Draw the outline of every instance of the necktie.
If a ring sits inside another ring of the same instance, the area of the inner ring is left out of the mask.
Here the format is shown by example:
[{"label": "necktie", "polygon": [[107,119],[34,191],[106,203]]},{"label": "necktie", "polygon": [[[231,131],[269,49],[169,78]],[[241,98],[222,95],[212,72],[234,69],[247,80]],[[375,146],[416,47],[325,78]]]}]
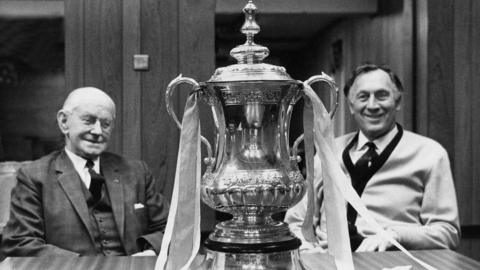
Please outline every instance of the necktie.
[{"label": "necktie", "polygon": [[94,162],[91,160],[87,160],[86,166],[91,177],[91,181],[89,189],[94,201],[97,202],[101,197],[101,192],[102,186],[105,181],[104,177],[93,170]]},{"label": "necktie", "polygon": [[366,173],[370,168],[373,161],[378,155],[375,150],[376,148],[375,144],[372,142],[368,142],[365,144],[368,148],[368,149],[365,154],[363,154],[357,162],[356,161],[355,167],[360,174],[362,176],[366,175]]},{"label": "necktie", "polygon": [[[375,150],[376,146],[373,142],[367,142],[365,145],[369,148],[360,158],[355,165],[355,174],[357,175],[352,176],[352,185],[357,192],[360,197],[369,179],[368,175],[371,169],[372,163],[378,156]],[[351,205],[348,205],[347,212],[347,216],[350,238],[352,251],[356,250],[356,248],[360,245],[364,238],[364,237],[359,234],[355,225],[354,226],[357,216],[357,214]]]}]

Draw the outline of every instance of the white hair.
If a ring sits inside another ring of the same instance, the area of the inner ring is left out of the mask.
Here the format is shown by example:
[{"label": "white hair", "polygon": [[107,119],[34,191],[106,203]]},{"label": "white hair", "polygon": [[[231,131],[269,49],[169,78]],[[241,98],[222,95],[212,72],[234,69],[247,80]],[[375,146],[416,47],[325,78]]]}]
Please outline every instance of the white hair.
[{"label": "white hair", "polygon": [[62,110],[66,112],[71,112],[77,107],[83,104],[88,103],[101,103],[111,108],[113,118],[115,118],[115,104],[109,95],[103,91],[97,88],[91,87],[81,87],[83,88],[78,88],[72,91],[67,97],[63,105]]}]

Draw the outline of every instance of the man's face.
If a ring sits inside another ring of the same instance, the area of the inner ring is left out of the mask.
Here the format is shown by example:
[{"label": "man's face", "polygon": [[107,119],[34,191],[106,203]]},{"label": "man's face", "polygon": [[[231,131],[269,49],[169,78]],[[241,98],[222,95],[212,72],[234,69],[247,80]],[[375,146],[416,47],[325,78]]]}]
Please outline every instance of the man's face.
[{"label": "man's face", "polygon": [[94,159],[106,150],[113,126],[114,115],[111,107],[101,104],[96,104],[94,103],[86,104],[85,103],[75,107],[71,112],[64,112],[64,117],[60,119],[62,132],[66,135],[66,145],[67,149],[80,156],[89,159]]},{"label": "man's face", "polygon": [[392,81],[387,73],[382,70],[375,70],[359,75],[355,80],[349,92],[348,98],[350,111],[362,132],[371,140],[373,140],[385,134],[394,127],[396,119],[396,113],[400,108],[401,94]]}]

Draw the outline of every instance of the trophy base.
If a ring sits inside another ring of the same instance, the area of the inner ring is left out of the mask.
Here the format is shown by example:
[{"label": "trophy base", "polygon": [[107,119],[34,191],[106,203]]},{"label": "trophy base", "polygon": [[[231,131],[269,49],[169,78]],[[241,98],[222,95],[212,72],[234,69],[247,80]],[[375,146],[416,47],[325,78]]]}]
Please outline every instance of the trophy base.
[{"label": "trophy base", "polygon": [[282,270],[301,270],[306,269],[301,265],[298,248],[302,242],[298,239],[294,238],[286,241],[263,243],[253,243],[249,244],[220,242],[210,239],[206,239],[204,246],[206,253],[206,257],[201,268],[203,270],[222,270],[226,269],[231,270],[241,269],[256,270],[267,270],[271,269]]},{"label": "trophy base", "polygon": [[206,257],[202,264],[201,270],[278,270],[303,270],[307,269],[301,263],[298,249],[267,253],[243,253],[221,252],[206,249]]},{"label": "trophy base", "polygon": [[[266,248],[270,246],[281,248],[291,250],[299,247],[302,243],[291,232],[286,222],[273,220],[269,215],[263,216],[243,215],[234,215],[233,219],[221,222],[217,224],[215,229],[209,236],[206,243],[207,247],[220,252],[238,252],[238,246],[240,249],[251,248],[255,248],[251,253],[274,252],[270,249],[266,250],[256,251],[257,247]],[[227,248],[227,250],[216,250],[217,247]]]},{"label": "trophy base", "polygon": [[212,251],[224,253],[241,254],[264,253],[272,253],[285,252],[298,249],[302,242],[297,238],[293,238],[286,241],[269,242],[259,243],[245,243],[223,242],[212,240],[211,238],[207,238],[204,243],[204,247],[209,250]]}]

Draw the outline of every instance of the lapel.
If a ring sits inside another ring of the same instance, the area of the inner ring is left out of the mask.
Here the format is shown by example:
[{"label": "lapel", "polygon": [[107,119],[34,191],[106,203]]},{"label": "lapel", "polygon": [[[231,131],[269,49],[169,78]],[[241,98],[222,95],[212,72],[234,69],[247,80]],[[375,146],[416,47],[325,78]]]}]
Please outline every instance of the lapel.
[{"label": "lapel", "polygon": [[92,226],[86,202],[85,197],[82,191],[82,181],[80,177],[74,167],[73,164],[66,154],[64,150],[63,150],[56,159],[55,166],[58,181],[74,208],[88,232],[92,241],[94,242],[93,233],[94,228]]},{"label": "lapel", "polygon": [[117,225],[121,239],[124,240],[125,218],[125,212],[124,205],[125,205],[123,189],[123,183],[118,162],[116,162],[108,155],[102,155],[100,158],[100,167],[104,177],[105,177],[106,188],[109,196],[115,221]]}]

